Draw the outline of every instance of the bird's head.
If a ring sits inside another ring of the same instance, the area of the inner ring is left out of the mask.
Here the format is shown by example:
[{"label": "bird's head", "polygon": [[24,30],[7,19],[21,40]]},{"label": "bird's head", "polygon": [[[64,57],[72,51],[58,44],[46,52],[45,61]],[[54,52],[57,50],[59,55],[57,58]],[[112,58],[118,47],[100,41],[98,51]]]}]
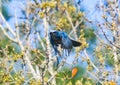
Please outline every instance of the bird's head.
[{"label": "bird's head", "polygon": [[57,41],[61,41],[62,37],[59,32],[60,31],[53,31],[55,32],[50,32],[50,36],[53,40]]}]

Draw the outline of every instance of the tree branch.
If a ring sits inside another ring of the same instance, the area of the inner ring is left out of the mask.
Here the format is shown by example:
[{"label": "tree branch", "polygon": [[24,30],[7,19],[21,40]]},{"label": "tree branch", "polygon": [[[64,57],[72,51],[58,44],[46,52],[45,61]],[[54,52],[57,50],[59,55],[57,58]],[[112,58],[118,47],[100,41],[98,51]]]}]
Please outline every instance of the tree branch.
[{"label": "tree branch", "polygon": [[12,41],[16,43],[17,43],[17,40],[12,38],[12,36],[11,38],[9,34],[8,36],[8,34],[5,30],[1,24],[0,23],[0,27],[6,37]]},{"label": "tree branch", "polygon": [[14,36],[15,38],[16,36],[16,34],[15,33],[9,25],[5,19],[1,12],[0,11],[0,16],[2,19],[4,23],[5,21],[5,23],[9,30]]},{"label": "tree branch", "polygon": [[[49,55],[45,57],[48,57],[46,59],[48,68],[47,68],[50,74],[53,75],[54,75],[53,63],[55,62],[51,61],[52,57],[51,48],[50,47],[49,34],[49,30],[48,25],[49,27],[47,20],[47,16],[45,15],[43,19],[43,21],[45,29],[45,34],[46,32],[45,37],[47,50],[47,55]],[[52,80],[52,84],[55,85],[56,85],[56,83],[55,76]]]},{"label": "tree branch", "polygon": [[74,35],[75,35],[75,39],[78,40],[77,34],[76,31],[76,27],[73,25],[72,20],[67,10],[65,10],[66,15],[72,27]]},{"label": "tree branch", "polygon": [[[27,49],[27,53],[25,50],[24,46],[23,46],[21,41],[20,40],[19,34],[19,30],[18,26],[15,26],[18,28],[16,28],[17,32],[16,30],[17,35],[16,33],[17,37],[17,40],[20,47],[25,57],[24,58],[33,76],[36,80],[39,80],[40,79],[36,73],[34,69],[28,56],[30,56],[30,54]],[[16,11],[15,9],[15,17],[16,25],[17,25],[18,25],[17,20]]]},{"label": "tree branch", "polygon": [[113,43],[113,42],[109,40],[107,36],[103,30],[101,26],[101,29],[103,33],[104,36],[109,43],[119,49],[120,49],[119,47],[114,44]]},{"label": "tree branch", "polygon": [[95,68],[98,73],[99,71],[99,70],[90,59],[86,51],[86,48],[84,51],[85,56],[90,60],[91,65]]}]

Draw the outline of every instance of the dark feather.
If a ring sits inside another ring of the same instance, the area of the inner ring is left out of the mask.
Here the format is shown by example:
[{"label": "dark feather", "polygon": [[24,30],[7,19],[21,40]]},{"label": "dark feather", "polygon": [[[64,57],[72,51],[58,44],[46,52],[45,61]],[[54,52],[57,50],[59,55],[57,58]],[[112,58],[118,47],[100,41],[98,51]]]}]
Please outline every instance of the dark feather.
[{"label": "dark feather", "polygon": [[72,40],[71,40],[73,44],[74,47],[77,47],[81,45],[82,43]]}]

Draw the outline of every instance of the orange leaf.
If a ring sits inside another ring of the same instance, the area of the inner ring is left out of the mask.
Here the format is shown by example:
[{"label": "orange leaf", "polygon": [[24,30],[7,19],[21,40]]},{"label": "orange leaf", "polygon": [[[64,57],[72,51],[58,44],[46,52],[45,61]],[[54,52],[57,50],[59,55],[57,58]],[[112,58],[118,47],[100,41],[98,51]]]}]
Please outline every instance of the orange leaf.
[{"label": "orange leaf", "polygon": [[79,69],[75,67],[75,68],[72,69],[72,78],[77,74],[78,70]]},{"label": "orange leaf", "polygon": [[109,85],[118,85],[113,81],[109,81]]}]

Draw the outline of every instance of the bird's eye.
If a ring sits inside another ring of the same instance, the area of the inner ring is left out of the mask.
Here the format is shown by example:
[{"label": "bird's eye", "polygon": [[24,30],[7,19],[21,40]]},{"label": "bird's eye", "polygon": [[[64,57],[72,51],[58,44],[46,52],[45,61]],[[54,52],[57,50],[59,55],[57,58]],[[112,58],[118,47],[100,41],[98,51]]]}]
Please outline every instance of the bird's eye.
[{"label": "bird's eye", "polygon": [[51,35],[54,33],[50,32],[50,36]]}]

